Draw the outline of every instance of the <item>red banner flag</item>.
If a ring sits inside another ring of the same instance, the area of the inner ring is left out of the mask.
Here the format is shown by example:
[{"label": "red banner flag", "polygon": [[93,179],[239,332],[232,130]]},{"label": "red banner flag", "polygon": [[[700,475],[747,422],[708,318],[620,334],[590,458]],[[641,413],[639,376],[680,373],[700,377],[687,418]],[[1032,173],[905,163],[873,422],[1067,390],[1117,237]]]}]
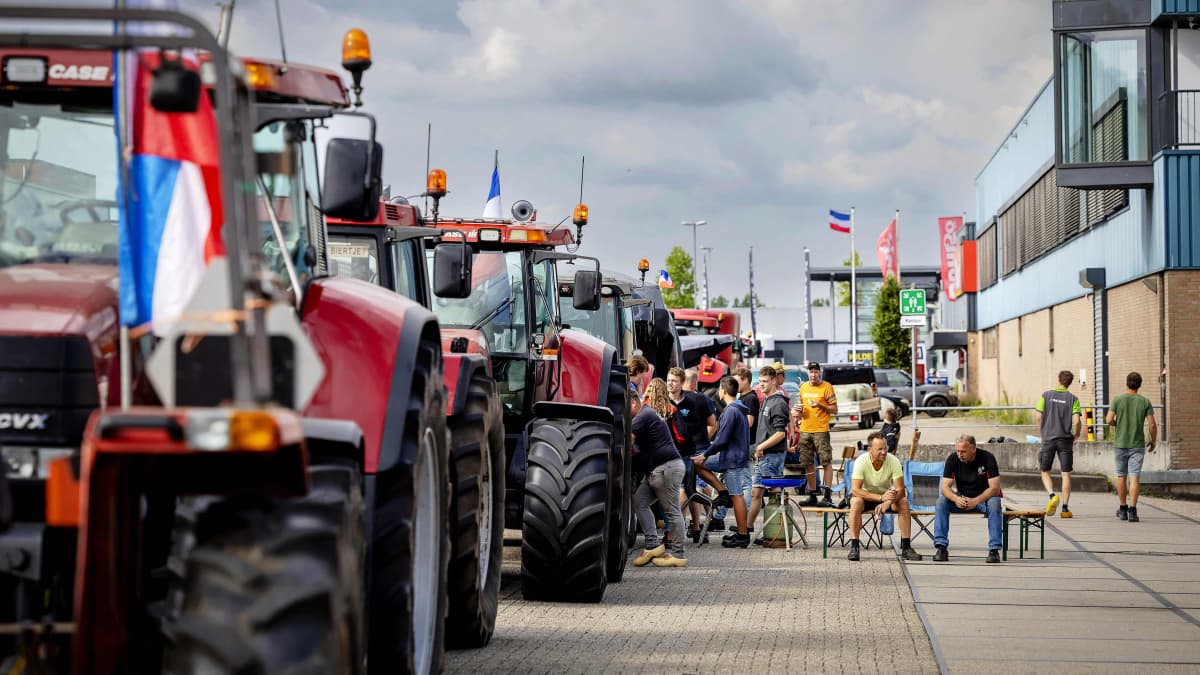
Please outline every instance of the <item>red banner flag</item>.
[{"label": "red banner flag", "polygon": [[882,273],[885,278],[889,275],[895,276],[899,281],[899,272],[896,222],[894,218],[880,235],[877,241],[877,257]]},{"label": "red banner flag", "polygon": [[963,216],[938,218],[942,283],[945,297],[950,301],[954,301],[963,294],[963,286],[961,276],[959,238],[964,222]]}]

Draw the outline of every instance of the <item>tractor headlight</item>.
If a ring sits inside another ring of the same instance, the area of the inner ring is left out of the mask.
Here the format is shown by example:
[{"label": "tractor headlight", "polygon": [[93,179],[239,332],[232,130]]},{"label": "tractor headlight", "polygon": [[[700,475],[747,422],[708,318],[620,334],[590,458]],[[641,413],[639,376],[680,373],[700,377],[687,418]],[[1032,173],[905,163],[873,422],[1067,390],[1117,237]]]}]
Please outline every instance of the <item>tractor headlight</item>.
[{"label": "tractor headlight", "polygon": [[16,447],[7,446],[0,449],[0,457],[3,461],[3,470],[7,476],[26,479],[40,479],[44,480],[48,477],[50,464],[55,460],[64,457],[70,456],[75,450],[67,448],[46,448]]}]

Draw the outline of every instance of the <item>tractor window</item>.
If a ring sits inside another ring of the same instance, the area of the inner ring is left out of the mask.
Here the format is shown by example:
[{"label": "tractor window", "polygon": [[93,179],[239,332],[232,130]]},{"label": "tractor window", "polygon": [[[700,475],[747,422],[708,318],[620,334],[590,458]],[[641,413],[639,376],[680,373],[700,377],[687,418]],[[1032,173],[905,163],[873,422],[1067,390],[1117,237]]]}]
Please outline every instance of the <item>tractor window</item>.
[{"label": "tractor window", "polygon": [[421,264],[416,242],[411,240],[389,244],[396,287],[395,291],[404,296],[420,302],[422,298],[416,293],[418,286],[418,265]]},{"label": "tractor window", "polygon": [[4,173],[0,174],[0,267],[35,261],[115,264],[117,259],[117,217],[116,208],[117,158],[111,110],[65,109],[58,105],[29,105],[0,101],[0,161]]},{"label": "tractor window", "polygon": [[[256,189],[259,198],[256,202],[257,221],[262,235],[264,257],[270,268],[286,280],[286,270],[283,259],[286,254],[292,261],[302,284],[308,271],[303,259],[303,252],[307,244],[307,221],[308,213],[301,148],[301,144],[294,140],[304,133],[302,123],[291,129],[285,123],[273,123],[255,133],[253,143],[257,158],[258,176],[263,182]],[[268,203],[272,206],[282,231],[284,246],[281,248],[273,232]]]},{"label": "tractor window", "polygon": [[350,277],[378,285],[381,283],[379,268],[378,243],[375,237],[331,234],[327,243],[329,271],[331,275]]},{"label": "tractor window", "polygon": [[[603,296],[599,309],[591,312],[575,309],[570,298],[564,297],[560,309],[563,323],[574,329],[582,331],[599,339],[619,350],[623,348],[618,341],[619,337],[614,296]],[[632,352],[621,352],[625,354]]]},{"label": "tractor window", "polygon": [[[525,288],[528,278],[524,270],[522,253],[518,251],[502,252],[483,251],[476,253],[473,263],[471,295],[464,299],[434,298],[433,308],[441,324],[446,326],[481,330],[493,353],[527,355],[529,346],[526,330],[526,311]],[[427,256],[428,264],[432,265],[432,249]]]},{"label": "tractor window", "polygon": [[538,333],[545,333],[553,323],[552,308],[558,308],[556,294],[556,279],[554,273],[554,264],[550,261],[544,261],[533,266],[531,277],[535,283],[534,292],[545,301],[534,301],[534,331]]},{"label": "tractor window", "polygon": [[633,311],[631,307],[623,306],[621,310],[621,346],[618,347],[621,358],[626,359],[634,353],[635,347],[635,340]]}]

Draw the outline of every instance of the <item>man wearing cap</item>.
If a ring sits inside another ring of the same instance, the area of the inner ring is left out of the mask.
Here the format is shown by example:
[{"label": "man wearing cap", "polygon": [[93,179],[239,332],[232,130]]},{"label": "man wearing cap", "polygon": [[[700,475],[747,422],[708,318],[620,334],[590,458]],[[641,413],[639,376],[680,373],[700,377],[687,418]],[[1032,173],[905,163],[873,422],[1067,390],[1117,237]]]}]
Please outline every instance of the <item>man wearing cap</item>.
[{"label": "man wearing cap", "polygon": [[[812,361],[807,364],[808,381],[801,385],[798,399],[792,410],[794,417],[799,418],[799,431],[796,444],[802,463],[807,469],[807,479],[810,486],[816,486],[816,472],[813,459],[814,451],[824,468],[823,473],[824,496],[819,505],[832,506],[830,485],[832,481],[832,452],[830,438],[830,418],[838,413],[837,399],[832,386],[821,378],[821,368],[819,363]],[[818,505],[816,489],[810,491],[809,504]]]}]

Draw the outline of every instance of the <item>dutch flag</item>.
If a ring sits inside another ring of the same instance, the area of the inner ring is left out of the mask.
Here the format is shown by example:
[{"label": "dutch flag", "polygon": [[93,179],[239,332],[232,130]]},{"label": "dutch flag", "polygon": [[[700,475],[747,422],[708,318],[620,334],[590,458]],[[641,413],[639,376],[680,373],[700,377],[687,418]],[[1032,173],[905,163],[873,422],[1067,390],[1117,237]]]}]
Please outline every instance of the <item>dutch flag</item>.
[{"label": "dutch flag", "polygon": [[849,224],[851,220],[850,214],[837,211],[832,209],[829,211],[830,219],[829,225],[832,230],[844,233],[850,233],[851,231]]},{"label": "dutch flag", "polygon": [[675,286],[668,273],[665,269],[660,269],[658,284],[660,288],[674,288]]},{"label": "dutch flag", "polygon": [[482,218],[498,219],[502,218],[500,184],[498,170],[498,158],[493,171],[491,180],[491,184],[487,201],[484,208]]},{"label": "dutch flag", "polygon": [[[161,335],[185,309],[212,259],[225,254],[221,234],[223,218],[220,192],[219,153],[214,112],[208,96],[202,96],[196,113],[162,113],[150,107],[148,94],[151,72],[158,65],[159,53],[148,51],[135,54],[118,54],[116,58],[127,57],[124,81],[114,82],[114,107],[119,120],[126,113],[129,133],[124,137],[118,124],[118,158],[123,164],[118,185],[119,238],[120,320],[125,327],[152,324],[154,332]],[[159,1],[136,3],[159,8],[170,4]]]}]

